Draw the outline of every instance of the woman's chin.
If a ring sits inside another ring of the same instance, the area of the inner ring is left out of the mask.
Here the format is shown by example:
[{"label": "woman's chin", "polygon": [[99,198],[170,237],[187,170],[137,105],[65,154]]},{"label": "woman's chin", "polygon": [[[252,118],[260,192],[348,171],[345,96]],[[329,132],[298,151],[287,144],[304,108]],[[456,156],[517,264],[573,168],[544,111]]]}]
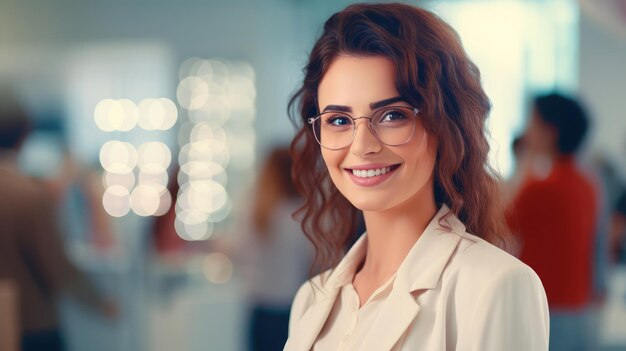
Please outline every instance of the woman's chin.
[{"label": "woman's chin", "polygon": [[388,209],[393,207],[393,205],[383,200],[379,197],[367,197],[369,198],[350,199],[350,201],[354,207],[364,212],[377,212],[384,211]]}]

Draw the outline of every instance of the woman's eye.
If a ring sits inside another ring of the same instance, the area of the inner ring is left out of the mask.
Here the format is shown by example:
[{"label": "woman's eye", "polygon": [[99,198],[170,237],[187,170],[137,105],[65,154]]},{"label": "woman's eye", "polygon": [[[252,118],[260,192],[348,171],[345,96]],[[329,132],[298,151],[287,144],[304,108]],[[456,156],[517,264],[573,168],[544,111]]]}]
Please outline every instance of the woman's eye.
[{"label": "woman's eye", "polygon": [[349,117],[340,115],[334,115],[336,116],[332,116],[327,119],[327,124],[335,126],[344,126],[352,124],[352,120]]},{"label": "woman's eye", "polygon": [[389,122],[406,119],[407,117],[405,113],[398,111],[386,111],[382,116],[380,120],[380,123]]}]

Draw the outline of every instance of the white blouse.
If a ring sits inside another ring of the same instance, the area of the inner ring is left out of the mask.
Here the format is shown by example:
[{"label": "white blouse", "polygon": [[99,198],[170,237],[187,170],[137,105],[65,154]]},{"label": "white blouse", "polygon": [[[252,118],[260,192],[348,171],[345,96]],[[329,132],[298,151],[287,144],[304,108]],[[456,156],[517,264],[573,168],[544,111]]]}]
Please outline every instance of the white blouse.
[{"label": "white blouse", "polygon": [[363,341],[374,323],[392,289],[395,278],[395,274],[385,283],[373,292],[365,303],[359,309],[360,299],[352,283],[358,264],[364,260],[366,245],[360,246],[356,256],[360,258],[350,263],[348,270],[347,278],[343,283],[338,297],[335,302],[327,320],[318,337],[313,347],[313,351],[338,350],[336,351],[364,349]]}]

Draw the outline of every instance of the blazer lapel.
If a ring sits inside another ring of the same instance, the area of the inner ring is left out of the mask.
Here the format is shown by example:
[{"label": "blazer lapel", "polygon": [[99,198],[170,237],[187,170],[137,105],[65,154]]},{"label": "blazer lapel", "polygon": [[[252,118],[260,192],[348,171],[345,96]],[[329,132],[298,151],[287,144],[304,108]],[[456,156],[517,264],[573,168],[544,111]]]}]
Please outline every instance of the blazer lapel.
[{"label": "blazer lapel", "polygon": [[419,313],[420,307],[413,296],[405,291],[394,289],[390,294],[378,317],[372,326],[363,344],[368,350],[391,350],[394,345],[399,339]]},{"label": "blazer lapel", "polygon": [[351,280],[357,265],[361,262],[365,255],[366,247],[366,234],[363,234],[357,241],[327,278],[324,283],[321,290],[317,291],[316,300],[305,312],[295,326],[292,333],[289,337],[283,351],[294,351],[305,350],[307,351],[311,349],[330,313],[341,287]]},{"label": "blazer lapel", "polygon": [[283,351],[307,351],[311,349],[327,318],[332,308],[339,290],[335,290],[330,296],[322,298],[321,300],[314,303],[304,314],[294,329],[293,333],[289,337]]},{"label": "blazer lapel", "polygon": [[392,290],[378,317],[372,326],[368,335],[363,343],[367,349],[376,350],[391,350],[419,314],[420,308],[415,291],[432,289],[436,288],[447,263],[454,252],[465,230],[465,226],[452,214],[442,221],[447,228],[440,224],[440,220],[450,209],[444,204],[412,248],[398,270]]}]

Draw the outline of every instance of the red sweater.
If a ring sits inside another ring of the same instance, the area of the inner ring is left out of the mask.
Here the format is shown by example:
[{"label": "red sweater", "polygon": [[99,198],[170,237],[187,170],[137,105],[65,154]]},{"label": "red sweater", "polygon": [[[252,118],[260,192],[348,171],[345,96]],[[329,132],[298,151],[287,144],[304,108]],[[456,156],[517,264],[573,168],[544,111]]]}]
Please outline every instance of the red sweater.
[{"label": "red sweater", "polygon": [[517,234],[521,244],[520,259],[534,269],[543,282],[550,308],[563,309],[574,309],[583,307],[590,302],[592,295],[592,283],[593,247],[598,209],[597,192],[592,182],[578,170],[572,156],[557,160],[548,178],[541,180],[530,180],[526,182],[513,202],[507,221],[513,233]]}]

